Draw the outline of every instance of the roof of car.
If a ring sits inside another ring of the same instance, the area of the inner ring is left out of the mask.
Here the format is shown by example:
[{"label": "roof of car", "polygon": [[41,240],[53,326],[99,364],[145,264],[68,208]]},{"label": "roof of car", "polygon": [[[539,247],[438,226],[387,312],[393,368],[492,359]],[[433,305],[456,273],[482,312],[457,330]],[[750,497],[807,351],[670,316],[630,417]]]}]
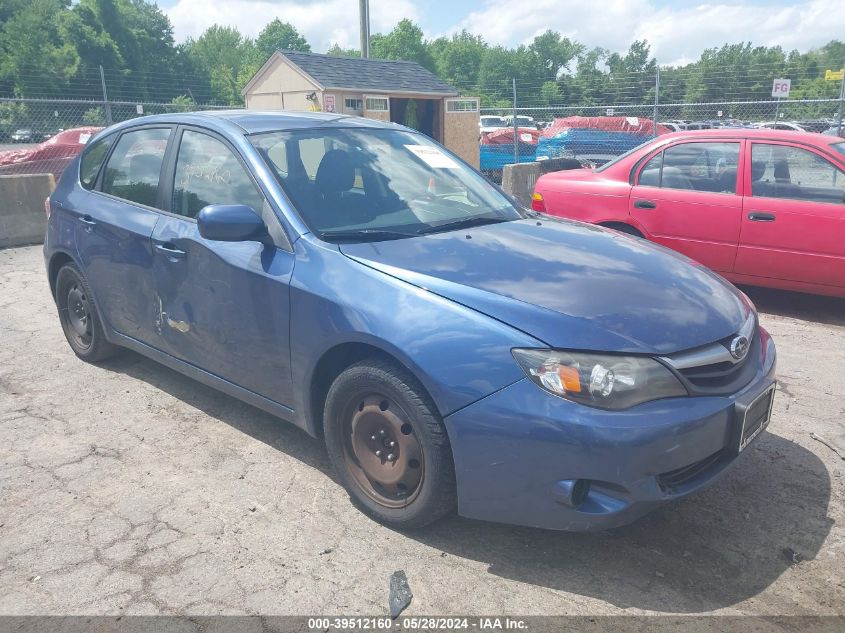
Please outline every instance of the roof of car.
[{"label": "roof of car", "polygon": [[738,128],[725,127],[716,129],[694,130],[686,130],[667,134],[659,136],[661,140],[684,138],[743,138],[794,141],[816,145],[829,145],[833,142],[830,136],[817,133],[788,130],[783,130],[748,128]]},{"label": "roof of car", "polygon": [[303,129],[319,127],[349,127],[383,129],[405,129],[393,123],[379,121],[362,117],[321,112],[277,111],[258,111],[239,109],[237,110],[215,110],[184,113],[151,115],[128,120],[109,129],[118,129],[140,125],[159,123],[193,125],[208,127],[222,132],[231,131],[233,126],[243,133],[252,134],[265,132]]}]

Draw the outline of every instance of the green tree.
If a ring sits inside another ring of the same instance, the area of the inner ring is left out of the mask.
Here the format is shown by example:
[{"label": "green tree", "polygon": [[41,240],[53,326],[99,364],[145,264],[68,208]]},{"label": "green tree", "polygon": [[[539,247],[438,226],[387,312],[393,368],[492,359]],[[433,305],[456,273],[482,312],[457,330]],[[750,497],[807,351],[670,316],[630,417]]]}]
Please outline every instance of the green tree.
[{"label": "green tree", "polygon": [[327,55],[346,57],[360,57],[360,50],[354,48],[346,49],[342,48],[338,43],[333,43],[327,51]]},{"label": "green tree", "polygon": [[68,0],[4,0],[0,5],[0,84],[5,92],[21,96],[40,97],[61,95],[65,93],[70,79],[76,72],[79,62],[79,57],[73,45],[62,38],[59,29],[60,16],[68,7]]},{"label": "green tree", "polygon": [[435,71],[435,62],[427,43],[424,39],[422,30],[410,20],[403,18],[389,34],[376,34],[371,37],[371,57],[383,59],[415,61],[431,71]]},{"label": "green tree", "polygon": [[208,75],[213,99],[220,102],[231,104],[243,103],[239,92],[244,78],[241,71],[255,55],[253,42],[249,38],[245,38],[236,28],[212,25],[196,40],[189,39],[185,45],[186,54],[200,70]]},{"label": "green tree", "polygon": [[430,44],[430,49],[435,62],[435,68],[438,75],[447,82],[465,91],[471,91],[477,87],[480,65],[488,47],[481,37],[463,30],[459,33],[453,34],[450,38],[442,37],[435,40]]},{"label": "green tree", "polygon": [[542,84],[540,91],[540,100],[544,106],[560,105],[562,102],[562,93],[557,81],[547,81]]},{"label": "green tree", "polygon": [[265,26],[259,34],[255,41],[255,52],[261,65],[277,50],[291,50],[307,52],[311,52],[311,46],[293,25],[276,18]]},{"label": "green tree", "polygon": [[617,104],[640,104],[653,102],[657,66],[656,59],[651,56],[649,44],[645,40],[632,42],[626,55],[615,53],[608,55],[606,62],[609,72],[610,102]]},{"label": "green tree", "polygon": [[542,34],[534,38],[529,48],[539,67],[540,74],[545,78],[551,80],[556,79],[564,72],[569,70],[570,63],[586,48],[581,44],[570,40],[551,30],[548,30]]}]

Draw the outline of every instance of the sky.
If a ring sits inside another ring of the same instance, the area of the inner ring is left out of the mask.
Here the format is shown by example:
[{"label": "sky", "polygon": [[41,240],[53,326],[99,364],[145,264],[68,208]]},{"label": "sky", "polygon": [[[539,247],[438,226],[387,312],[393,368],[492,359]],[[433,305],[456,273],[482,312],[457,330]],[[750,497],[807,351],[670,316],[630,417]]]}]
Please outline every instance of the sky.
[{"label": "sky", "polygon": [[[647,38],[660,65],[672,65],[696,60],[704,48],[745,41],[768,46],[779,45],[788,50],[804,51],[820,46],[833,39],[845,39],[845,14],[841,0],[735,0],[731,1],[683,0],[605,0],[599,3],[580,0],[370,0],[371,32],[388,32],[400,20],[407,17],[419,24],[429,39],[466,29],[483,37],[489,44],[513,46],[528,42],[549,28],[591,47],[600,46],[615,52],[624,52],[633,40]],[[246,35],[254,37],[266,23],[277,17],[292,24],[307,38],[315,52],[323,52],[334,42],[345,48],[358,47],[358,0],[226,0],[215,2],[204,0],[157,0],[172,21],[177,41],[197,36],[214,23],[235,26]]]}]

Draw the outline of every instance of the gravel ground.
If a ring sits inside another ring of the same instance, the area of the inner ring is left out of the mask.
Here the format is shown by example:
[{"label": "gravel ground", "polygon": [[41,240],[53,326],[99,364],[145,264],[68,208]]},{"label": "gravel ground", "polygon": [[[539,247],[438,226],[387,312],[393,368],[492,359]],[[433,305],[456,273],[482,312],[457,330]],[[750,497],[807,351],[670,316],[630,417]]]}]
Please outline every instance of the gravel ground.
[{"label": "gravel ground", "polygon": [[421,532],[405,535],[380,526],[354,510],[333,475],[323,446],[300,430],[132,353],[98,367],[79,362],[65,343],[49,293],[39,246],[0,252],[0,614],[206,614],[229,613],[296,614],[386,614],[389,574],[404,569],[415,598],[405,614],[618,614],[622,613],[845,614],[844,463],[833,451],[810,437],[812,431],[845,448],[845,302],[749,289],[779,347],[779,388],[772,425],[732,472],[713,487],[618,530],[593,534],[560,533],[448,518]]}]

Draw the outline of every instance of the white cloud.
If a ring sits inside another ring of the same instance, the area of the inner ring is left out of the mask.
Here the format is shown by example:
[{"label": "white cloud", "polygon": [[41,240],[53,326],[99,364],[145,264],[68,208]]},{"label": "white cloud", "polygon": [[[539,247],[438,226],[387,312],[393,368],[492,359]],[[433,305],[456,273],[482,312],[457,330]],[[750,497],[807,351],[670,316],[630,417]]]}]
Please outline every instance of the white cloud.
[{"label": "white cloud", "polygon": [[[488,43],[510,45],[529,42],[536,35],[550,28],[591,47],[598,46],[622,52],[636,39],[647,39],[661,65],[696,60],[704,48],[745,41],[760,45],[780,45],[786,49],[806,50],[844,36],[845,17],[840,0],[792,0],[776,6],[742,0],[732,3],[714,2],[659,4],[653,0],[608,0],[599,6],[580,0],[514,0],[486,0],[478,3],[479,9],[464,15],[455,10],[452,32],[465,28],[484,37]],[[358,47],[358,3],[353,0],[228,0],[224,3],[204,0],[177,0],[176,4],[164,10],[173,22],[177,41],[197,36],[213,24],[237,26],[242,33],[254,37],[266,23],[277,17],[293,24],[308,40],[315,51],[325,51],[334,41],[345,47]],[[389,32],[400,19],[407,17],[420,24],[430,38],[424,0],[371,0],[371,32]],[[443,15],[436,20],[443,24]]]},{"label": "white cloud", "polygon": [[[672,64],[697,59],[703,49],[748,40],[757,45],[779,45],[786,49],[807,50],[843,36],[845,32],[845,13],[840,0],[805,0],[782,6],[742,3],[702,3],[695,6],[658,7],[653,1],[635,2],[619,0],[601,3],[600,7],[582,0],[533,0],[528,11],[523,0],[488,0],[481,9],[472,12],[456,25],[455,30],[463,28],[483,36],[489,43],[509,45],[528,42],[536,35],[550,28],[591,47],[598,46],[621,52],[635,39],[646,39],[652,44],[652,51],[661,64]],[[510,15],[519,17],[513,20],[501,19]]]},{"label": "white cloud", "polygon": [[[224,2],[209,2],[205,0],[178,0],[173,6],[164,9],[174,26],[176,40],[181,41],[189,37],[197,37],[210,26],[217,24],[236,27],[245,35],[255,37],[266,24],[277,17],[294,25],[307,39],[315,51],[324,51],[334,42],[346,48],[359,48],[359,27],[358,3],[350,0],[318,0],[314,2],[297,2],[286,0],[279,2],[264,0],[228,0]],[[371,32],[388,32],[402,19],[406,17],[418,22],[420,17],[413,0],[370,0]]]}]

